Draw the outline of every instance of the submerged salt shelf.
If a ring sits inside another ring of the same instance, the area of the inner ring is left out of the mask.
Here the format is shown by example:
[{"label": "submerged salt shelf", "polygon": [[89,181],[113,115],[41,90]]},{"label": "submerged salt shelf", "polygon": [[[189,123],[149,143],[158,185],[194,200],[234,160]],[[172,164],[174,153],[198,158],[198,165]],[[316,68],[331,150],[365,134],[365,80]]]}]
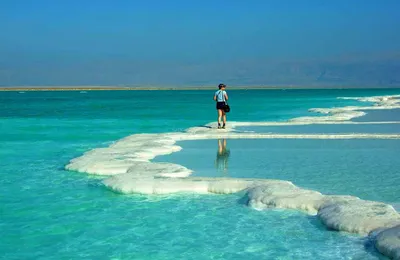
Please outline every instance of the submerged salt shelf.
[{"label": "submerged salt shelf", "polygon": [[365,133],[370,134],[374,133],[387,134],[393,134],[400,133],[400,123],[380,123],[374,124],[320,124],[298,125],[264,126],[260,126],[238,127],[237,130],[245,132],[268,133],[300,134],[334,134],[357,133]]}]

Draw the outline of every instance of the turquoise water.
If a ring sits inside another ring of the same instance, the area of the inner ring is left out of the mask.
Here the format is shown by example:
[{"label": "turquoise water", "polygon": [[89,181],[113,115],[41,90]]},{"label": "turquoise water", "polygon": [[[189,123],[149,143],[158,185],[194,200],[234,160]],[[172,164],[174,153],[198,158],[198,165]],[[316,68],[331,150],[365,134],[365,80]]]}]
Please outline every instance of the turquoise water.
[{"label": "turquoise water", "polygon": [[400,121],[400,109],[392,109],[390,110],[372,110],[366,111],[367,113],[366,115],[361,117],[355,118],[351,121],[360,122],[367,122],[386,121]]},{"label": "turquoise water", "polygon": [[[78,258],[97,259],[171,259],[175,258],[196,259],[305,259],[309,258],[330,259],[383,259],[367,242],[356,236],[326,231],[315,218],[306,216],[302,213],[289,211],[269,211],[257,212],[240,203],[240,195],[222,196],[208,196],[178,195],[167,197],[126,195],[116,194],[100,185],[100,178],[79,173],[65,171],[63,167],[72,159],[93,148],[106,146],[118,139],[134,133],[148,133],[180,131],[192,126],[204,124],[214,120],[215,114],[211,91],[97,91],[84,93],[76,92],[0,92],[0,179],[2,194],[0,198],[1,226],[0,257],[4,259],[74,259]],[[390,94],[398,94],[400,90],[299,90],[241,91],[230,91],[232,111],[229,119],[237,121],[285,120],[293,117],[307,115],[308,108],[354,105],[359,103],[351,100],[337,100],[336,96],[364,96]]]},{"label": "turquoise water", "polygon": [[[250,178],[275,179],[288,180],[302,187],[319,191],[325,194],[348,195],[357,196],[367,200],[381,201],[388,203],[400,203],[400,196],[398,188],[400,184],[400,161],[397,157],[400,153],[400,140],[382,140],[372,139],[362,140],[356,139],[340,140],[276,139],[232,140],[228,139],[226,145],[229,155],[222,160],[217,156],[218,146],[218,140],[192,141],[184,141],[177,143],[184,148],[181,152],[165,156],[157,157],[154,161],[167,161],[183,165],[195,171],[193,176],[219,177]],[[224,162],[224,167],[220,166]]]}]

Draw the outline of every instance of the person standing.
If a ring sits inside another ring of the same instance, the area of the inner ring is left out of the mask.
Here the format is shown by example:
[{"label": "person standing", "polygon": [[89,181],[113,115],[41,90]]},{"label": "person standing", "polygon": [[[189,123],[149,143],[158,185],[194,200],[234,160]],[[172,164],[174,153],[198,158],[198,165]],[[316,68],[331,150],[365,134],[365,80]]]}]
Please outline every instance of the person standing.
[{"label": "person standing", "polygon": [[[223,128],[224,130],[226,126],[226,113],[224,109],[226,105],[226,101],[228,100],[228,96],[226,90],[226,85],[224,84],[219,84],[218,86],[219,90],[214,94],[214,99],[216,102],[216,108],[218,112],[218,129]],[[221,120],[223,123],[222,128],[221,126]]]}]

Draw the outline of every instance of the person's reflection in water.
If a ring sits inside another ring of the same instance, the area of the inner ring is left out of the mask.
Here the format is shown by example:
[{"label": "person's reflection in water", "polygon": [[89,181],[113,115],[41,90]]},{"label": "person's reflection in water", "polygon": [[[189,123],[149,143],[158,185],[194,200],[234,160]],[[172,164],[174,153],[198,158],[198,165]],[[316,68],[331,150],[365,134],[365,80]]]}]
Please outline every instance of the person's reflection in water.
[{"label": "person's reflection in water", "polygon": [[227,175],[228,171],[228,162],[230,154],[230,150],[226,148],[227,143],[226,139],[219,139],[218,142],[218,149],[215,164],[216,167],[218,172],[220,172],[224,175]]}]

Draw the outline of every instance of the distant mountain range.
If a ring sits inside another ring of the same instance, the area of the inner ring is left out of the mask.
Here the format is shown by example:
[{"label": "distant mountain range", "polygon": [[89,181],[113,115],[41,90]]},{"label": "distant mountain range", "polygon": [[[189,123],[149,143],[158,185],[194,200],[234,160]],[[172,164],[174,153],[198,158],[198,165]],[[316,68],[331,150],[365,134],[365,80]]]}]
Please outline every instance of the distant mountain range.
[{"label": "distant mountain range", "polygon": [[71,60],[67,61],[60,60],[52,62],[43,62],[39,61],[28,64],[20,65],[16,62],[11,65],[0,61],[0,86],[32,86],[36,85],[45,86],[69,85],[74,86],[93,85],[128,86],[144,86],[148,85],[157,86],[213,86],[220,82],[225,82],[230,85],[243,86],[277,86],[302,87],[400,87],[400,55],[396,54],[374,57],[368,56],[340,57],[322,60],[284,61],[274,61],[264,59],[200,63],[192,62],[181,63],[163,62],[142,62],[131,60],[122,60],[76,61]]}]

